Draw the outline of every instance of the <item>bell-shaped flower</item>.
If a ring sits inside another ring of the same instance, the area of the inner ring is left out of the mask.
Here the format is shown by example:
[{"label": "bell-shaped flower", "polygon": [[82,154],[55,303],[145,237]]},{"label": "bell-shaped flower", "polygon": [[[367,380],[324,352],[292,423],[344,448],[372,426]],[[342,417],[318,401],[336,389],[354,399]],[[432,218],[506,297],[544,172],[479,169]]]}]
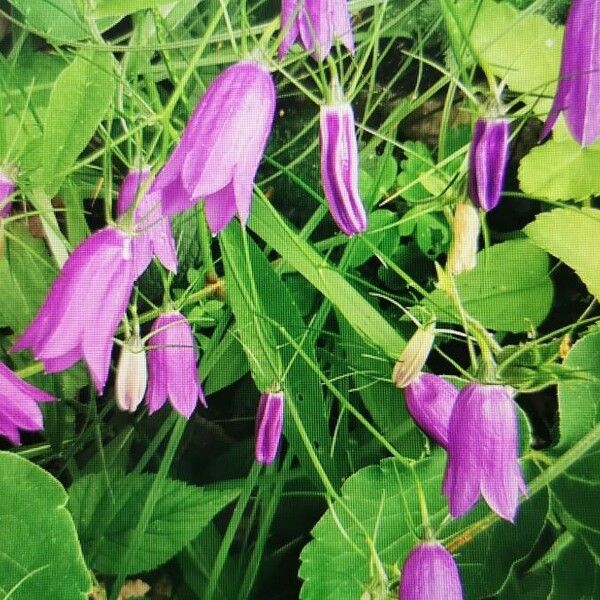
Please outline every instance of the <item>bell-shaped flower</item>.
[{"label": "bell-shaped flower", "polygon": [[283,59],[299,35],[303,47],[317,60],[322,61],[329,55],[335,38],[339,39],[344,46],[352,53],[354,53],[354,41],[350,14],[347,0],[282,0],[280,19],[281,27],[284,32],[284,37],[278,52],[279,59]]},{"label": "bell-shaped flower", "polygon": [[163,213],[168,216],[188,209],[202,199],[209,228],[215,234],[222,230],[237,213],[242,224],[246,224],[250,211],[254,179],[270,133],[274,116],[276,95],[273,79],[265,65],[253,60],[244,60],[229,67],[213,80],[195,109],[185,128],[177,146],[153,182],[150,190],[162,193]]},{"label": "bell-shaped flower", "polygon": [[402,352],[395,365],[392,374],[392,382],[399,388],[404,388],[408,386],[418,378],[429,355],[435,338],[435,322],[432,322],[423,327],[419,327],[410,339]]},{"label": "bell-shaped flower", "polygon": [[268,392],[261,395],[256,417],[255,430],[255,457],[257,462],[261,464],[270,465],[275,460],[278,450],[280,442],[283,424],[284,408],[284,393],[280,391],[275,393]]},{"label": "bell-shaped flower", "polygon": [[4,170],[0,169],[0,218],[5,218],[9,216],[12,204],[8,199],[15,190],[15,183],[11,176],[8,175]]},{"label": "bell-shaped flower", "polygon": [[573,0],[568,13],[564,33],[559,81],[553,104],[540,136],[543,140],[552,129],[560,113],[564,115],[567,125],[572,135],[581,146],[588,146],[600,138],[600,26],[600,0]]},{"label": "bell-shaped flower", "polygon": [[501,517],[512,522],[516,515],[520,494],[527,494],[527,488],[519,463],[519,435],[516,408],[509,387],[471,383],[461,390],[455,402],[448,426],[448,459],[443,485],[443,492],[447,496],[450,512],[453,517],[462,516],[471,509],[482,495],[492,510]]},{"label": "bell-shaped flower", "polygon": [[145,393],[148,379],[146,356],[144,348],[144,344],[137,331],[131,335],[122,348],[118,364],[115,385],[115,397],[118,408],[124,411],[134,412],[142,401]]},{"label": "bell-shaped flower", "polygon": [[151,329],[151,336],[149,340],[148,361],[149,374],[146,400],[150,415],[161,408],[168,399],[176,411],[186,418],[189,418],[196,406],[198,399],[206,407],[206,402],[198,376],[194,338],[190,325],[184,316],[176,310],[158,316]]},{"label": "bell-shaped flower", "polygon": [[469,170],[468,183],[469,195],[474,204],[486,212],[496,207],[500,200],[509,152],[509,124],[506,118],[481,118],[476,121],[469,154]]},{"label": "bell-shaped flower", "polygon": [[321,173],[322,184],[331,215],[341,231],[348,236],[365,231],[367,227],[367,216],[359,192],[358,183],[359,161],[353,111],[351,105],[342,99],[339,84],[334,81],[332,88],[334,103],[321,106],[320,113]]},{"label": "bell-shaped flower", "polygon": [[460,577],[457,565],[452,555],[437,541],[424,542],[413,548],[407,557],[402,568],[399,590],[399,600],[463,600],[463,595]]},{"label": "bell-shaped flower", "polygon": [[450,248],[448,255],[446,267],[449,272],[455,275],[474,269],[477,263],[477,256],[480,232],[481,226],[478,211],[470,202],[461,202],[457,204],[452,222],[452,233],[453,235]]},{"label": "bell-shaped flower", "polygon": [[43,429],[43,420],[41,411],[37,403],[55,401],[55,398],[22,380],[5,365],[0,362],[0,434],[16,445],[20,444],[20,430],[31,431],[38,431]]},{"label": "bell-shaped flower", "polygon": [[448,430],[450,418],[459,390],[439,376],[428,373],[422,373],[417,379],[408,385],[404,391],[407,408],[411,416],[420,428],[437,443],[447,449],[448,441]]},{"label": "bell-shaped flower", "polygon": [[87,238],[69,257],[52,286],[41,308],[13,347],[13,352],[30,348],[35,358],[43,363],[46,372],[53,373],[67,369],[81,359],[86,362],[98,393],[102,393],[108,375],[114,334],[125,313],[135,280],[135,270],[131,236],[114,227],[106,227]]},{"label": "bell-shaped flower", "polygon": [[168,217],[163,217],[160,191],[151,192],[144,190],[144,185],[147,181],[150,174],[149,166],[141,169],[131,169],[122,182],[117,200],[117,215],[122,216],[131,206],[135,200],[137,204],[133,221],[135,234],[133,240],[133,254],[137,257],[138,271],[136,278],[140,276],[147,267],[154,254],[166,268],[174,273],[177,271],[177,258],[175,246]]}]

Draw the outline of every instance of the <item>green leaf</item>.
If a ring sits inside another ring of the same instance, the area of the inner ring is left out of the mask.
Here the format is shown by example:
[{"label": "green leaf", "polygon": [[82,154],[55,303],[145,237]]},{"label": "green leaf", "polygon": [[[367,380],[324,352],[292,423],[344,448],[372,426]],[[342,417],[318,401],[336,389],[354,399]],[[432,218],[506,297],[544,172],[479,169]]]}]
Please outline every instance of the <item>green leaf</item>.
[{"label": "green leaf", "polygon": [[600,210],[590,208],[574,209],[561,208],[537,216],[535,221],[525,227],[524,232],[539,246],[562,261],[576,271],[589,290],[596,298],[600,298],[600,275],[594,253],[591,249],[597,248],[600,243]]},{"label": "green leaf", "polygon": [[140,475],[131,474],[112,480],[108,488],[105,472],[82,476],[69,489],[69,506],[78,531],[85,555],[91,567],[100,572],[109,575],[121,573],[131,574],[150,570],[162,564],[174,556],[190,541],[197,536],[216,514],[237,497],[239,491],[233,488],[214,490],[208,490],[173,480],[166,480],[160,489],[160,495],[156,500],[147,530],[143,533],[137,551],[128,565],[123,565],[123,551],[130,543],[146,499],[155,477],[152,473]]},{"label": "green leaf", "polygon": [[[456,13],[464,31],[468,33],[470,41],[482,59],[496,76],[506,82],[513,91],[529,93],[520,98],[527,103],[537,103],[537,109],[540,109],[540,96],[553,97],[560,68],[563,27],[556,27],[540,14],[523,14],[507,2],[461,0],[456,6]],[[462,46],[462,40],[457,40],[458,47]]]},{"label": "green leaf", "polygon": [[[456,276],[456,282],[465,310],[489,329],[519,333],[539,325],[547,315],[551,307],[553,292],[552,283],[548,273],[549,265],[548,255],[526,240],[519,239],[497,244],[478,253],[478,261],[475,269]],[[424,300],[423,305],[435,313],[440,322],[461,323],[457,312],[449,298],[441,289],[437,289]]]},{"label": "green leaf", "polygon": [[367,300],[324,258],[290,228],[272,206],[258,197],[253,204],[250,226],[266,243],[277,251],[286,262],[300,273],[338,309],[358,333],[386,353],[389,357],[398,357],[405,344],[404,340]]},{"label": "green leaf", "polygon": [[433,194],[430,190],[426,188],[421,180],[421,176],[436,168],[429,148],[424,143],[420,142],[406,141],[404,145],[407,157],[400,162],[400,172],[397,178],[397,184],[399,191],[401,197],[410,203],[417,203],[431,200]]},{"label": "green leaf", "polygon": [[569,137],[564,139],[552,139],[541,146],[532,148],[521,161],[518,174],[521,187],[523,191],[531,196],[553,200],[562,200],[569,199],[582,200],[600,193],[600,173],[597,167],[600,160],[600,143],[583,148],[573,138]]},{"label": "green leaf", "polygon": [[99,0],[94,11],[94,17],[98,18],[105,17],[122,17],[135,12],[147,9],[155,9],[164,4],[172,4],[172,0]]},{"label": "green leaf", "polygon": [[60,187],[68,171],[86,147],[98,127],[110,104],[115,88],[115,80],[112,74],[112,55],[107,52],[94,52],[83,50],[59,76],[52,91],[46,115],[44,132],[39,144],[39,158],[41,162],[41,168],[32,174],[34,187],[41,187],[49,198],[54,196]]},{"label": "green leaf", "polygon": [[0,451],[0,487],[3,491],[3,500],[0,506],[0,521],[3,533],[0,537],[0,595],[11,600],[31,600],[35,598],[50,598],[58,600],[86,600],[92,589],[92,583],[82,555],[73,521],[66,507],[68,497],[60,483],[44,470],[18,455]]},{"label": "green leaf", "polygon": [[26,24],[44,37],[62,42],[75,41],[87,38],[90,34],[87,26],[80,16],[73,0],[29,0],[10,0],[14,7],[21,12]]},{"label": "green leaf", "polygon": [[580,541],[574,539],[562,549],[552,567],[552,590],[547,600],[592,600],[600,597],[600,568],[595,562],[593,557]]},{"label": "green leaf", "polygon": [[597,378],[596,382],[583,381],[581,382],[571,381],[559,383],[558,388],[559,414],[560,419],[559,423],[560,439],[556,450],[565,450],[577,443],[583,436],[600,423],[600,332],[595,332],[586,336],[577,342],[571,349],[564,362],[566,366],[589,374]]},{"label": "green leaf", "polygon": [[377,203],[393,185],[396,177],[398,167],[395,158],[391,155],[391,151],[386,148],[386,151],[381,155],[376,154],[365,156],[365,153],[361,154],[360,159],[360,170],[359,185],[360,195],[364,202],[366,207],[372,209]]},{"label": "green leaf", "polygon": [[[386,579],[393,585],[395,575],[408,553],[418,543],[413,529],[421,522],[415,482],[416,475],[424,489],[429,513],[440,537],[471,541],[462,544],[456,556],[467,598],[487,598],[500,588],[509,574],[513,563],[528,553],[538,537],[545,520],[547,509],[547,497],[543,492],[522,503],[516,525],[500,520],[493,520],[483,527],[488,510],[483,504],[464,518],[454,521],[448,519],[445,499],[440,491],[445,454],[441,449],[436,449],[431,457],[417,463],[414,474],[394,459],[385,459],[377,466],[370,466],[360,470],[346,481],[342,489],[343,507],[338,501],[323,516],[312,531],[313,540],[302,549],[299,575],[304,581],[300,596],[302,600],[343,600],[360,597],[367,590],[396,595],[377,575],[376,557],[386,573]],[[468,533],[479,529],[475,537]],[[375,549],[377,557],[372,554],[371,548]]]}]

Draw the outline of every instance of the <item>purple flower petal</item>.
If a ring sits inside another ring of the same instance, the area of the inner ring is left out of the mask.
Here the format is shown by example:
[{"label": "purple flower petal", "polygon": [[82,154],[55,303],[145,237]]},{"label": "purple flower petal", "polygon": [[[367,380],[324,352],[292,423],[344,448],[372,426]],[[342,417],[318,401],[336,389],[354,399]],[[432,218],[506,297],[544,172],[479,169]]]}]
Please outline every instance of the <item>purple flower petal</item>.
[{"label": "purple flower petal", "polygon": [[258,463],[267,465],[272,464],[276,457],[280,442],[283,425],[284,405],[284,396],[283,392],[277,392],[275,393],[265,393],[261,395],[256,418],[255,437],[255,458]]}]

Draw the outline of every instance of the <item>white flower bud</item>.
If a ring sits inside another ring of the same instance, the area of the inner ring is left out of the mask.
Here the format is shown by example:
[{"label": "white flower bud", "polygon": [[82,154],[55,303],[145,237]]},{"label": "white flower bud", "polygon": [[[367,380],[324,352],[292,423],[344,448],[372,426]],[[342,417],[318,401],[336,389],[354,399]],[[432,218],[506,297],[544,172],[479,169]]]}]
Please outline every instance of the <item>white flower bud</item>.
[{"label": "white flower bud", "polygon": [[402,388],[406,387],[412,383],[418,378],[431,350],[435,337],[435,322],[432,322],[427,325],[418,329],[408,342],[395,365],[392,374],[392,381],[397,387]]},{"label": "white flower bud", "polygon": [[122,349],[117,369],[115,392],[117,406],[124,411],[134,412],[143,399],[145,392],[148,378],[147,369],[146,356],[143,343],[138,333],[134,333],[127,341]]},{"label": "white flower bud", "polygon": [[476,257],[478,249],[478,243],[480,232],[480,223],[478,211],[471,203],[459,203],[456,208],[452,224],[453,237],[446,265],[447,270],[455,275],[474,269],[477,263]]}]

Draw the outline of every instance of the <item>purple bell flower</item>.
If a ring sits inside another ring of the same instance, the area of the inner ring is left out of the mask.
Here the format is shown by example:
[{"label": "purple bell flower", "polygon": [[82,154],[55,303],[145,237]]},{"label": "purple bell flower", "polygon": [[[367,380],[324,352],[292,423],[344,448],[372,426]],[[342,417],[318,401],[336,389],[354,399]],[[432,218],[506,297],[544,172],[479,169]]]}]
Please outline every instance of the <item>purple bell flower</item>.
[{"label": "purple bell flower", "polygon": [[198,399],[206,407],[204,394],[198,377],[194,337],[190,325],[184,316],[176,310],[160,315],[152,325],[148,354],[148,383],[146,399],[150,415],[161,408],[168,398],[176,411],[186,418],[189,418],[196,406]]},{"label": "purple bell flower", "polygon": [[539,139],[544,139],[552,129],[560,112],[563,112],[568,127],[572,135],[581,146],[588,146],[600,138],[600,26],[600,2],[596,0],[573,0],[568,14],[564,33],[559,81],[552,107]]},{"label": "purple bell flower", "polygon": [[[351,105],[345,101],[329,105],[322,105],[320,112],[321,168],[321,177],[326,199],[333,219],[341,231],[349,236],[365,231],[367,227],[367,216],[359,193],[358,182],[358,150],[354,126],[354,117]],[[338,85],[334,84],[334,95]]]},{"label": "purple bell flower", "polygon": [[19,430],[38,431],[43,429],[43,420],[41,411],[37,403],[55,401],[55,398],[22,380],[5,365],[0,362],[0,435],[4,436],[14,445],[20,445],[20,434]]},{"label": "purple bell flower", "polygon": [[151,192],[161,191],[164,215],[170,216],[190,208],[202,199],[209,228],[214,235],[222,230],[237,213],[242,224],[246,224],[250,211],[254,179],[270,133],[274,117],[276,93],[272,77],[265,66],[253,60],[244,60],[229,67],[214,79],[195,109],[184,130],[179,143],[151,186]]},{"label": "purple bell flower", "polygon": [[69,257],[52,286],[42,306],[33,320],[13,346],[12,351],[31,349],[35,358],[43,363],[46,372],[53,373],[67,369],[81,359],[86,362],[98,393],[102,393],[108,375],[114,334],[125,313],[134,284],[136,271],[135,260],[132,254],[132,237],[115,227],[105,227],[92,235],[79,245]]},{"label": "purple bell flower", "polygon": [[[166,268],[174,273],[177,271],[177,255],[168,217],[162,215],[161,197],[159,192],[147,192],[139,201],[135,213],[134,220],[136,232],[133,241],[133,253],[138,259],[140,272],[136,273],[136,277],[140,276],[155,255]],[[130,208],[140,188],[146,181],[150,174],[149,166],[141,169],[133,169],[127,174],[122,183],[117,200],[117,213],[120,217]]]},{"label": "purple bell flower", "polygon": [[255,458],[258,463],[268,465],[272,464],[276,457],[280,442],[283,424],[284,406],[284,395],[282,391],[273,393],[263,393],[260,398],[256,419],[255,436]]},{"label": "purple bell flower", "polygon": [[329,55],[335,38],[337,37],[350,53],[354,53],[354,41],[351,20],[347,0],[282,0],[280,20],[282,29],[286,32],[278,52],[279,59],[283,59],[299,35],[303,47],[312,54],[315,60],[322,61]]},{"label": "purple bell flower", "polygon": [[516,409],[509,387],[471,383],[461,390],[455,402],[448,426],[448,459],[443,484],[443,492],[447,497],[451,515],[456,518],[468,512],[482,495],[492,510],[505,519],[512,522],[515,518],[521,493],[526,495],[527,489],[519,463],[519,435]]},{"label": "purple bell flower", "polygon": [[455,561],[451,554],[438,542],[431,541],[422,543],[414,548],[407,557],[402,568],[399,590],[399,600],[463,600],[463,595],[459,572]]},{"label": "purple bell flower", "polygon": [[423,373],[405,389],[405,399],[408,411],[419,427],[440,446],[447,448],[448,444],[448,428],[452,411],[459,392],[454,386],[439,376],[428,373]]},{"label": "purple bell flower", "polygon": [[6,202],[6,200],[15,190],[15,183],[12,178],[7,175],[4,171],[0,170],[0,218],[5,218],[10,215],[12,204],[10,201]]},{"label": "purple bell flower", "polygon": [[470,148],[468,185],[470,198],[477,206],[486,212],[496,207],[500,201],[509,150],[509,124],[507,119],[501,118],[497,119],[481,118],[476,121]]}]

